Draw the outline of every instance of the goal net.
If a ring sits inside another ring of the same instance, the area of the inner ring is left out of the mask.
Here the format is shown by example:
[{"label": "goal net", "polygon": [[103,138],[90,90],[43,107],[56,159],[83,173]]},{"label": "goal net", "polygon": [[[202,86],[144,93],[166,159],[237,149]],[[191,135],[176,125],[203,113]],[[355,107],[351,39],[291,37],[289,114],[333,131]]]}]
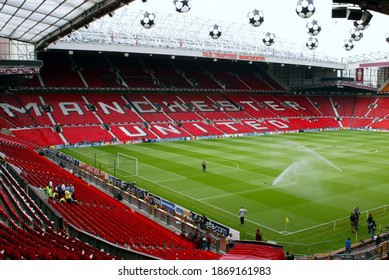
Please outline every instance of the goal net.
[{"label": "goal net", "polygon": [[139,169],[138,166],[138,159],[134,157],[125,154],[119,153],[117,155],[117,169],[125,173],[138,176]]}]

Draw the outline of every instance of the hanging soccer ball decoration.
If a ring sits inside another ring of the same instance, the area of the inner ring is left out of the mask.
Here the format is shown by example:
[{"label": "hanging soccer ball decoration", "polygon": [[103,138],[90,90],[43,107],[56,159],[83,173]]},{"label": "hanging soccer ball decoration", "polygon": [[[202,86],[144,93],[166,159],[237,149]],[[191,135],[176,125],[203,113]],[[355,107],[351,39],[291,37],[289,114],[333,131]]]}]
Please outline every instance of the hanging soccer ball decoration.
[{"label": "hanging soccer ball decoration", "polygon": [[318,35],[320,33],[321,29],[321,27],[320,22],[319,22],[316,20],[312,20],[312,21],[307,23],[306,26],[306,30],[309,35],[314,36]]},{"label": "hanging soccer ball decoration", "polygon": [[314,0],[300,0],[297,2],[296,11],[297,15],[303,18],[308,18],[312,16],[315,12],[315,7],[313,1]]},{"label": "hanging soccer ball decoration", "polygon": [[249,20],[249,24],[255,27],[259,27],[264,21],[264,15],[263,11],[262,11],[255,9],[253,11],[249,12],[247,16]]},{"label": "hanging soccer ball decoration", "polygon": [[362,39],[363,35],[363,31],[356,28],[350,30],[351,38],[352,39],[356,41],[358,41]]},{"label": "hanging soccer ball decoration", "polygon": [[369,25],[368,23],[367,25],[364,21],[360,20],[354,20],[353,23],[354,27],[360,30],[365,30]]},{"label": "hanging soccer ball decoration", "polygon": [[386,36],[386,42],[389,43],[389,33],[387,33]]},{"label": "hanging soccer ball decoration", "polygon": [[344,45],[343,46],[346,51],[349,51],[353,49],[354,47],[354,40],[350,39],[346,39],[344,42]]},{"label": "hanging soccer ball decoration", "polygon": [[306,45],[309,50],[313,50],[317,48],[319,44],[319,43],[318,39],[313,37],[309,37],[307,43],[306,41]]},{"label": "hanging soccer ball decoration", "polygon": [[275,43],[275,39],[276,37],[274,33],[267,32],[264,36],[263,38],[263,42],[266,46],[270,46],[274,44]]},{"label": "hanging soccer ball decoration", "polygon": [[219,24],[215,24],[209,27],[209,35],[214,39],[218,39],[222,34],[222,30],[221,26],[217,25]]},{"label": "hanging soccer ball decoration", "polygon": [[148,29],[154,26],[155,24],[155,18],[156,18],[154,13],[147,11],[146,11],[143,15],[140,21],[141,25],[145,28]]},{"label": "hanging soccer ball decoration", "polygon": [[185,13],[187,12],[191,9],[192,5],[192,0],[173,0],[173,3],[177,12],[181,13]]},{"label": "hanging soccer ball decoration", "polygon": [[143,3],[147,2],[147,0],[142,0]]}]

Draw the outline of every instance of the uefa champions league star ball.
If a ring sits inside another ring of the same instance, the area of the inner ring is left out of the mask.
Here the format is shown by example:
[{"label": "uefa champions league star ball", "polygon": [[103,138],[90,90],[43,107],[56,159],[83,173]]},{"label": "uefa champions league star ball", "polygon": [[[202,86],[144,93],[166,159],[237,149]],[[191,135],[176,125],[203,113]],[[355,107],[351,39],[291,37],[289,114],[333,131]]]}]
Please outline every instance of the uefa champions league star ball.
[{"label": "uefa champions league star ball", "polygon": [[349,51],[353,49],[354,47],[354,40],[350,39],[346,39],[344,42],[343,46],[346,51]]},{"label": "uefa champions league star ball", "polygon": [[209,35],[214,39],[218,39],[222,34],[222,30],[221,26],[217,25],[219,24],[215,24],[209,27]]},{"label": "uefa champions league star ball", "polygon": [[306,30],[309,35],[314,36],[318,35],[320,33],[321,29],[321,27],[320,22],[319,22],[316,20],[312,20],[312,21],[307,23],[306,26]]},{"label": "uefa champions league star ball", "polygon": [[191,9],[192,5],[192,0],[173,0],[173,3],[177,12],[181,13],[185,13],[187,12]]},{"label": "uefa champions league star ball", "polygon": [[255,27],[259,27],[264,21],[264,15],[263,11],[262,11],[255,9],[253,11],[249,12],[247,16],[249,20],[249,24]]},{"label": "uefa champions league star ball", "polygon": [[154,13],[147,11],[145,13],[144,12],[140,21],[141,25],[145,28],[148,29],[155,25],[155,18],[156,18]]},{"label": "uefa champions league star ball", "polygon": [[275,43],[275,39],[276,37],[274,33],[267,32],[264,36],[262,42],[263,40],[263,42],[266,46],[270,46],[274,44]]},{"label": "uefa champions league star ball", "polygon": [[311,50],[313,50],[317,48],[319,43],[318,39],[316,38],[310,37],[306,43],[307,48]]},{"label": "uefa champions league star ball", "polygon": [[359,28],[354,28],[350,30],[351,39],[356,40],[354,41],[358,41],[362,39],[363,35],[363,31],[358,29]]},{"label": "uefa champions league star ball", "polygon": [[315,7],[313,1],[314,0],[300,0],[297,2],[296,11],[297,15],[303,18],[308,18],[312,16],[315,12]]}]

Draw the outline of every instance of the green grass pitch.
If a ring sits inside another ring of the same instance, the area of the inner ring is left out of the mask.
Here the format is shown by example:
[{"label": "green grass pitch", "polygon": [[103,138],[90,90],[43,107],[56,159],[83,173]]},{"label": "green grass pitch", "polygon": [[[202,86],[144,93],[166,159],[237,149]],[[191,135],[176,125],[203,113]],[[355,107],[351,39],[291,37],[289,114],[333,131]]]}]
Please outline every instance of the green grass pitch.
[{"label": "green grass pitch", "polygon": [[[241,239],[254,239],[256,228],[261,228],[265,239],[283,245],[285,250],[292,251],[296,254],[307,254],[324,253],[343,247],[347,237],[351,237],[353,242],[368,238],[366,218],[368,210],[372,212],[377,224],[377,230],[384,231],[389,222],[388,208],[389,200],[389,148],[388,134],[359,131],[328,131],[322,132],[298,133],[190,141],[182,141],[68,149],[62,151],[89,164],[100,166],[105,171],[127,181],[136,181],[138,186],[200,214],[205,214],[212,219],[235,229],[241,232]],[[361,209],[360,228],[357,234],[351,233],[348,217],[356,205]],[[120,156],[120,164],[117,168],[117,153],[126,154],[139,159],[139,174],[135,177],[133,162]],[[243,205],[248,211],[244,228],[239,225],[238,210]],[[207,171],[203,172],[200,165],[204,159],[207,163]]]}]

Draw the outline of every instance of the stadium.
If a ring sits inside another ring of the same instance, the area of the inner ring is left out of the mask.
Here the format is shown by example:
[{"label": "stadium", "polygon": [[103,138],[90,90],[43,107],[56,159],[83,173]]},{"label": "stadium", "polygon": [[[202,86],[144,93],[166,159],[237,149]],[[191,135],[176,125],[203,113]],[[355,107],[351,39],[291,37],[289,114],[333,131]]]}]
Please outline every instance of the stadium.
[{"label": "stadium", "polygon": [[[161,1],[163,7],[158,11],[157,0],[31,1],[20,2],[9,0],[0,3],[0,260],[265,260],[302,259],[349,260],[388,259],[389,221],[388,208],[389,188],[387,134],[389,127],[389,35],[388,25],[389,5],[388,1],[324,1],[300,0],[284,6],[300,29],[292,39],[269,28],[281,19],[267,5],[228,7],[238,14],[242,9],[241,21],[208,16],[208,11],[196,7],[202,1],[188,0]],[[328,20],[336,21],[336,30],[347,30],[340,41],[319,15],[321,9],[326,9]],[[334,53],[327,52],[333,45],[338,46]],[[350,248],[344,248],[350,238]],[[258,228],[262,237],[255,236]],[[329,35],[334,41],[324,40]]]}]

